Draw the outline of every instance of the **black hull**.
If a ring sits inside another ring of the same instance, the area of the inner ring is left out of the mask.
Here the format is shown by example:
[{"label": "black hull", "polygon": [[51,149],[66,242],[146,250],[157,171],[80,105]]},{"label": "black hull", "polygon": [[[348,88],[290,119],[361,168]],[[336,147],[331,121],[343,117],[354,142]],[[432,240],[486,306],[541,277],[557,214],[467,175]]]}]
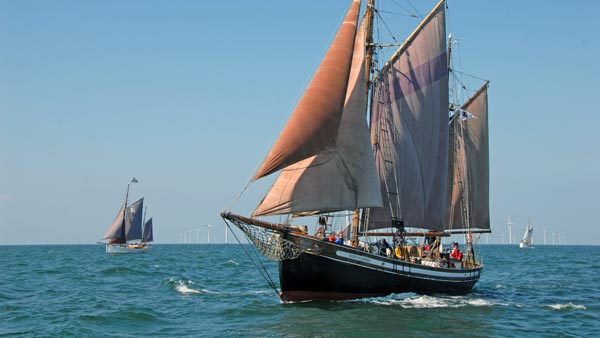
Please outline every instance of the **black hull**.
[{"label": "black hull", "polygon": [[349,246],[339,245],[310,236],[301,228],[272,223],[223,212],[222,217],[238,226],[267,258],[279,261],[280,289],[280,296],[283,301],[336,300],[383,296],[395,293],[413,292],[421,294],[440,294],[461,295],[469,292],[479,279],[484,265],[478,264],[471,267],[462,267],[460,262],[446,266],[441,265],[447,263],[423,260],[411,262],[374,254]]},{"label": "black hull", "polygon": [[369,253],[346,246],[341,246],[304,237],[292,235],[289,239],[302,242],[302,247],[310,247],[296,259],[284,260],[279,263],[279,269],[281,292],[280,296],[283,301],[332,300],[352,299],[368,297],[383,296],[395,293],[413,292],[421,294],[439,294],[461,295],[468,293],[479,279],[483,266],[461,269],[432,267]]}]

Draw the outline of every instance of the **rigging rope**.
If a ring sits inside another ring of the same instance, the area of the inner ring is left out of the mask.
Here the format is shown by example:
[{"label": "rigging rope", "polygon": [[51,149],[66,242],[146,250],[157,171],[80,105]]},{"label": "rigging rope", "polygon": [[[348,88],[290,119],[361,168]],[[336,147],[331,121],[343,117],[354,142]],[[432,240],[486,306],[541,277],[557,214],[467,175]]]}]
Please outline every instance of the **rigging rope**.
[{"label": "rigging rope", "polygon": [[243,194],[254,180],[252,179],[250,179],[245,185],[234,200],[233,200],[228,208],[225,209],[227,210],[231,210],[231,209],[240,199]]},{"label": "rigging rope", "polygon": [[[280,293],[275,283],[269,274],[264,265],[260,261],[260,257],[257,255],[255,250],[253,250],[256,261],[255,260],[246,249],[236,234],[233,230],[228,222],[224,219],[225,223],[237,241],[244,252],[248,257],[270,286],[275,292],[279,297]],[[255,262],[259,260],[259,263]],[[260,268],[259,266],[260,263]]]}]

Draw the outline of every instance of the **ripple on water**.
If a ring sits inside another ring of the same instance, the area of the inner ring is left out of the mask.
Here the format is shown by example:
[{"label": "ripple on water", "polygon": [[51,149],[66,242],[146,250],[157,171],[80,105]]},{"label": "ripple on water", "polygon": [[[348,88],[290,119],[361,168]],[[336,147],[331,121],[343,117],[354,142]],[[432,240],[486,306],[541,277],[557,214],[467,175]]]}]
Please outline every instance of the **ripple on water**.
[{"label": "ripple on water", "polygon": [[133,273],[133,270],[127,267],[112,267],[108,268],[101,270],[101,273],[105,275],[122,275],[129,274]]}]

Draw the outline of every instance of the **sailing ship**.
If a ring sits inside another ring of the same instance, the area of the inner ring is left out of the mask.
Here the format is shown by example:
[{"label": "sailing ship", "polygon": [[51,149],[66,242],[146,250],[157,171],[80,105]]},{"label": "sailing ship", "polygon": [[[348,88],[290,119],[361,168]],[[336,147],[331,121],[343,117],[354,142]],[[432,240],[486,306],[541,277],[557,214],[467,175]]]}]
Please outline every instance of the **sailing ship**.
[{"label": "sailing ship", "polygon": [[533,227],[531,224],[531,218],[529,218],[526,227],[523,237],[519,245],[520,248],[526,248],[530,247],[532,243]]},{"label": "sailing ship", "polygon": [[[487,100],[488,81],[463,104],[450,102],[449,88],[451,43],[446,42],[445,1],[440,1],[408,38],[381,68],[375,60],[377,45],[373,40],[374,0],[369,0],[359,23],[361,0],[354,0],[334,40],[294,111],[250,183],[276,172],[281,172],[267,193],[249,218],[226,210],[220,214],[228,225],[236,225],[266,258],[279,262],[279,288],[266,276],[283,301],[338,300],[380,296],[401,292],[460,294],[469,293],[480,277],[483,267],[479,255],[475,255],[473,233],[490,232]],[[328,241],[324,235],[331,229],[330,219],[343,212],[352,214],[352,222],[341,245]],[[465,240],[465,255],[463,260],[452,259],[443,249],[442,238],[459,233]],[[275,223],[262,218],[276,215],[284,220]],[[310,232],[307,224],[312,218],[316,231]]]},{"label": "sailing ship", "polygon": [[112,224],[102,238],[102,240],[109,240],[106,244],[106,253],[134,253],[147,251],[152,247],[149,243],[153,241],[153,223],[151,218],[144,222],[142,213],[143,207],[143,197],[128,205],[128,197],[130,184],[139,182],[135,177],[128,183],[125,200]]}]

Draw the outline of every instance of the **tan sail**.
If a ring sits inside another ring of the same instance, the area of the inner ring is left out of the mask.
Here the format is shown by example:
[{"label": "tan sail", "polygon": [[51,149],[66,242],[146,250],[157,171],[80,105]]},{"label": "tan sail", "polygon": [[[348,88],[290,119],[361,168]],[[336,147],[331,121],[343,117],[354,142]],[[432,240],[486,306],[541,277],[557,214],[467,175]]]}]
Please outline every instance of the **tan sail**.
[{"label": "tan sail", "polygon": [[[490,229],[489,208],[489,150],[488,127],[488,102],[487,93],[488,81],[456,112],[451,124],[450,145],[448,179],[447,222],[446,229],[450,230],[467,228],[472,229]],[[466,115],[472,114],[473,118]]]},{"label": "tan sail", "polygon": [[369,228],[386,228],[392,226],[392,218],[404,220],[404,226],[434,230],[443,230],[445,223],[448,139],[448,76],[444,1],[441,1],[394,55],[374,81],[371,110],[371,129],[384,203],[384,208],[370,208],[368,224]]},{"label": "tan sail", "polygon": [[351,64],[360,7],[360,0],[354,0],[336,36],[322,62],[283,130],[264,161],[254,177],[255,180],[326,150],[335,149],[339,126],[342,116]]},{"label": "tan sail", "polygon": [[366,118],[365,42],[364,27],[362,23],[357,32],[349,84],[337,140],[334,149],[326,151],[283,169],[280,175],[266,196],[254,212],[253,216],[291,213],[297,214],[307,212],[326,212],[355,209],[383,205],[379,186]]}]

